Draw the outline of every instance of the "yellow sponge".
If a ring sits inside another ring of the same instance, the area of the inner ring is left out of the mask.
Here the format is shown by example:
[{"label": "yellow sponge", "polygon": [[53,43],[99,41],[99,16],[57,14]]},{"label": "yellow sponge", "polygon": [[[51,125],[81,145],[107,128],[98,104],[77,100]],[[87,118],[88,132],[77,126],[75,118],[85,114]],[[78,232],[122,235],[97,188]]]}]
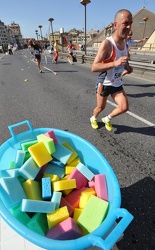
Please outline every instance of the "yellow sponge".
[{"label": "yellow sponge", "polygon": [[70,175],[72,171],[77,167],[73,166],[67,165],[64,167],[65,171],[65,175]]},{"label": "yellow sponge", "polygon": [[81,162],[80,158],[75,158],[74,160],[69,163],[66,164],[66,167],[68,165],[72,166],[76,166]]},{"label": "yellow sponge", "polygon": [[53,139],[43,134],[41,134],[37,136],[38,143],[39,142],[43,142],[47,149],[50,155],[51,154],[55,152],[55,148],[54,141]]},{"label": "yellow sponge", "polygon": [[72,147],[65,141],[66,142],[64,142],[61,144],[72,152],[72,154],[69,159],[68,158],[67,164],[70,164],[77,156],[78,155]]},{"label": "yellow sponge", "polygon": [[81,214],[83,209],[79,208],[74,208],[73,220],[74,218],[75,222],[76,220],[77,222],[80,215]]},{"label": "yellow sponge", "polygon": [[87,188],[89,189],[85,189],[85,190],[81,192],[79,204],[79,208],[84,208],[89,199],[91,195],[96,195],[96,193],[94,189],[95,188]]},{"label": "yellow sponge", "polygon": [[28,148],[28,150],[31,155],[33,159],[39,167],[41,167],[52,160],[52,158],[48,151],[43,142],[38,142],[38,143]]},{"label": "yellow sponge", "polygon": [[43,174],[43,177],[50,177],[51,182],[59,181],[60,179],[58,175],[52,174],[45,174],[47,173]]},{"label": "yellow sponge", "polygon": [[75,179],[72,179],[68,180],[62,180],[55,182],[52,183],[53,189],[53,191],[61,191],[65,190],[72,189],[76,188],[76,181]]},{"label": "yellow sponge", "polygon": [[40,186],[38,181],[36,181],[28,179],[27,181],[23,182],[23,184],[22,185],[24,190],[26,194],[28,199],[35,200],[42,200],[42,198]]},{"label": "yellow sponge", "polygon": [[69,176],[70,175],[66,175],[60,180],[67,180]]},{"label": "yellow sponge", "polygon": [[50,229],[66,219],[69,218],[69,213],[67,207],[68,206],[64,206],[64,207],[59,208],[55,210],[55,211],[51,213],[47,213],[47,218],[48,228]]}]

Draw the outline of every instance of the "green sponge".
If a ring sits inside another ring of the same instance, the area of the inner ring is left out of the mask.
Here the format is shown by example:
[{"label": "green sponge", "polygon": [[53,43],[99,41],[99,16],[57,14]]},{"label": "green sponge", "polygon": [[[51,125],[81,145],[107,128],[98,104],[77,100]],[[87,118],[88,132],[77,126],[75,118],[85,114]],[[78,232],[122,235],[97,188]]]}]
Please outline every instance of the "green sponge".
[{"label": "green sponge", "polygon": [[43,142],[47,149],[50,155],[51,154],[55,152],[55,149],[54,140],[47,136],[43,134],[41,134],[37,136],[38,143],[39,142]]},{"label": "green sponge", "polygon": [[89,198],[89,199],[82,212],[78,219],[78,224],[83,228],[86,233],[90,233],[100,226],[100,225],[106,217],[108,209],[108,202],[97,197],[93,195]]},{"label": "green sponge", "polygon": [[48,229],[47,218],[46,219],[46,214],[40,213],[36,213],[27,224],[28,228],[29,228],[33,231],[39,234],[44,236]]},{"label": "green sponge", "polygon": [[11,210],[12,215],[23,224],[26,226],[27,224],[30,220],[30,218],[27,214],[27,213],[21,211],[20,206],[16,206],[17,207],[13,207]]}]

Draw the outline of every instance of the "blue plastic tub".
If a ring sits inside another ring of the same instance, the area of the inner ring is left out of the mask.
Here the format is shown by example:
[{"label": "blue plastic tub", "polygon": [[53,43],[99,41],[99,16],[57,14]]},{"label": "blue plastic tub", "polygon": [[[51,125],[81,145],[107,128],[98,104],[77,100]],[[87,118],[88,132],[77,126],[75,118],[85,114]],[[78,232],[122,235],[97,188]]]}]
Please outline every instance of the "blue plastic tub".
[{"label": "blue plastic tub", "polygon": [[[14,229],[18,233],[26,239],[39,246],[46,249],[62,250],[64,249],[71,250],[75,249],[80,250],[87,248],[91,246],[97,246],[105,250],[110,250],[117,241],[120,238],[124,231],[133,219],[133,217],[125,208],[120,208],[121,202],[121,196],[119,184],[117,179],[111,167],[103,155],[90,143],[84,139],[72,133],[53,128],[41,128],[33,129],[31,123],[27,120],[17,123],[8,127],[10,131],[12,137],[2,144],[0,148],[0,170],[7,169],[11,161],[14,161],[17,149],[19,149],[21,141],[22,142],[36,139],[36,136],[42,133],[44,133],[50,130],[53,130],[59,142],[67,141],[77,152],[82,162],[95,174],[101,173],[106,175],[107,184],[108,190],[108,196],[110,204],[108,215],[101,225],[95,230],[91,233],[78,239],[61,241],[59,240],[53,240],[40,235],[32,231],[25,226],[12,216],[12,214],[6,209],[0,197],[0,212],[2,217],[10,227]],[[18,127],[24,124],[28,125],[28,130],[15,135],[14,131],[15,127]],[[117,218],[121,218],[117,224],[115,222]]]}]

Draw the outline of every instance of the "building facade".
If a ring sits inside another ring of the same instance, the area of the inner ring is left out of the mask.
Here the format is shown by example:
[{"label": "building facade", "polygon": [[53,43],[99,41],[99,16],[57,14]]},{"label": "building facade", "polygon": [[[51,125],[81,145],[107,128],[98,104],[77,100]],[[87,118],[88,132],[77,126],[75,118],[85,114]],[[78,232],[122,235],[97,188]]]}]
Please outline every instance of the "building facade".
[{"label": "building facade", "polygon": [[3,23],[5,22],[0,21],[0,45],[4,46],[8,44],[8,37],[7,26]]},{"label": "building facade", "polygon": [[4,46],[2,47],[7,47],[9,43],[10,44],[13,44],[11,45],[17,44],[19,48],[22,47],[22,36],[21,32],[20,27],[19,25],[13,22],[11,24],[7,25],[4,24],[4,22],[0,21],[0,45]]}]

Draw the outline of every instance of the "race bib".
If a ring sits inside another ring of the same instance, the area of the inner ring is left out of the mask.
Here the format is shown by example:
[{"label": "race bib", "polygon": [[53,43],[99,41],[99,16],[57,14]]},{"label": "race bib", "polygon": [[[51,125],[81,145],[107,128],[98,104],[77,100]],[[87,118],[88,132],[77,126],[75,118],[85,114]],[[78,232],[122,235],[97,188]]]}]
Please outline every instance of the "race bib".
[{"label": "race bib", "polygon": [[35,50],[35,55],[39,55],[39,51],[37,50]]},{"label": "race bib", "polygon": [[116,67],[114,70],[114,80],[115,82],[119,82],[120,81],[122,77],[122,73],[124,69],[124,66],[118,66],[120,67]]}]

